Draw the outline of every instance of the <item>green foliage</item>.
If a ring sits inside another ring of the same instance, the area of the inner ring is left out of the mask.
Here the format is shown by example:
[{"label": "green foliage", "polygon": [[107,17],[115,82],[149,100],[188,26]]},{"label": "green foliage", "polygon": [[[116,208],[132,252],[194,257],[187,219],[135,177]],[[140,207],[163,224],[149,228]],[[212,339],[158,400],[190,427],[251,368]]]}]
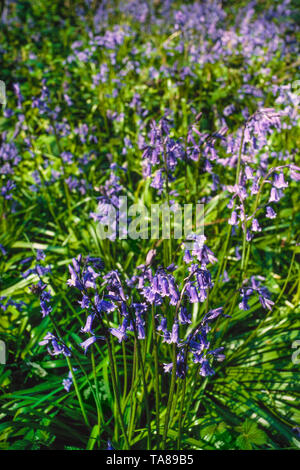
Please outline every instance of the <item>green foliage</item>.
[{"label": "green foliage", "polygon": [[[0,252],[0,297],[25,304],[21,309],[13,305],[0,310],[0,338],[7,344],[7,363],[0,366],[0,449],[23,450],[51,449],[82,450],[106,449],[109,439],[117,449],[125,447],[114,391],[112,369],[116,365],[122,414],[132,450],[147,448],[147,425],[141,371],[135,359],[134,334],[125,345],[113,340],[113,364],[103,343],[96,344],[92,351],[95,363],[93,368],[90,350],[85,356],[80,345],[86,315],[78,303],[79,297],[67,288],[68,266],[77,254],[99,256],[105,261],[105,272],[117,268],[125,281],[138,272],[136,266],[143,264],[150,248],[156,248],[158,264],[164,264],[168,248],[161,240],[102,240],[97,226],[89,214],[95,211],[104,185],[111,175],[111,162],[126,168],[117,173],[130,203],[143,202],[147,207],[162,200],[142,175],[141,157],[152,119],[158,121],[168,109],[172,112],[172,138],[183,139],[198,113],[202,112],[198,130],[211,136],[221,128],[224,119],[230,133],[241,129],[245,121],[245,109],[251,114],[261,107],[298,108],[289,97],[278,103],[271,91],[274,83],[286,87],[298,77],[296,51],[284,55],[284,41],[264,62],[261,50],[249,58],[239,44],[235,53],[212,60],[193,60],[193,47],[188,55],[187,43],[198,44],[199,31],[192,31],[187,38],[171,24],[164,29],[159,22],[152,25],[122,11],[122,1],[99,26],[98,36],[121,25],[121,31],[131,31],[116,49],[97,45],[89,60],[82,62],[74,52],[74,41],[82,41],[81,51],[91,48],[89,31],[95,32],[96,1],[89,10],[86,2],[36,0],[14,2],[11,13],[12,22],[1,26],[1,78],[7,84],[8,106],[13,112],[11,117],[0,116],[1,143],[6,139],[14,144],[21,158],[12,175],[0,174],[1,191],[10,176],[16,185],[12,200],[0,199],[0,244],[8,251],[5,255]],[[235,184],[235,169],[225,165],[214,166],[219,190],[212,190],[212,174],[205,170],[202,155],[199,161],[181,161],[169,189],[178,192],[179,203],[196,203],[205,198],[205,235],[219,262],[210,268],[215,285],[209,295],[208,304],[193,304],[190,311],[194,327],[207,309],[222,306],[229,318],[219,318],[213,327],[214,348],[225,344],[226,360],[216,365],[216,375],[204,378],[188,370],[184,406],[181,410],[182,386],[176,383],[166,447],[174,450],[178,444],[178,423],[182,418],[181,449],[299,449],[300,443],[296,430],[300,426],[299,405],[299,365],[292,361],[292,343],[299,339],[300,287],[299,247],[300,224],[299,183],[291,180],[276,208],[278,218],[270,220],[264,216],[271,186],[266,182],[254,208],[263,228],[247,246],[244,279],[262,275],[274,301],[272,311],[264,310],[258,300],[251,299],[248,311],[239,310],[239,282],[242,265],[234,250],[244,237],[240,228],[228,238],[229,192],[222,186]],[[267,146],[251,164],[257,169],[260,159],[268,155],[271,168],[290,163],[299,164],[299,119],[294,126],[283,119],[283,128],[269,136]],[[75,372],[78,389],[64,390],[62,383],[69,371],[65,358],[50,356],[39,343],[53,327],[52,318],[67,347],[72,348],[71,366]],[[41,318],[39,299],[28,288],[40,280],[36,273],[23,277],[25,270],[35,267],[37,250],[45,250],[46,258],[41,264],[52,268],[43,278],[51,295],[52,317]],[[150,410],[155,410],[155,372],[151,320],[147,317],[147,339],[141,342],[141,352],[147,366],[146,381]],[[170,389],[169,376],[163,373],[163,363],[171,361],[170,348],[160,340],[158,353],[161,396],[158,415],[163,428]],[[49,112],[41,113],[31,103],[40,96],[43,77],[48,81],[50,108],[62,107],[57,123],[69,125],[68,133],[56,135]],[[176,278],[182,283],[187,274],[180,240],[171,241]],[[233,23],[241,7],[241,2],[223,2],[229,24]],[[159,448],[162,435],[156,436],[156,415],[153,411],[150,424],[153,448]],[[81,140],[77,129],[84,124],[88,124],[91,140]],[[23,100],[19,110],[13,83],[20,83]],[[97,83],[95,76],[103,65],[107,66],[107,78]],[[259,2],[253,19],[275,2]],[[164,303],[158,312],[173,318],[172,306]],[[115,328],[120,322],[115,311],[107,323]],[[297,43],[299,32],[296,28],[286,36]],[[218,156],[224,160],[229,156],[217,142]],[[70,163],[63,162],[62,152],[71,152],[73,157]],[[261,94],[242,92],[245,83]],[[235,110],[227,117],[222,111],[232,103]],[[221,282],[222,267],[227,270],[229,282]],[[252,198],[246,208],[250,214],[256,202]],[[66,90],[73,103],[69,106],[63,96]],[[138,93],[140,110],[131,103]],[[160,19],[160,2],[155,2],[154,9]],[[192,74],[183,75],[184,67],[191,67]],[[298,15],[292,1],[291,18]],[[74,187],[65,182],[76,178]],[[101,328],[97,327],[96,334],[102,336]],[[124,139],[130,139],[131,145],[125,145]]]},{"label": "green foliage", "polygon": [[257,423],[247,419],[242,425],[237,427],[236,431],[240,433],[239,437],[236,439],[236,443],[239,448],[243,450],[252,450],[253,446],[262,446],[267,443],[268,438],[265,432],[258,428]]}]

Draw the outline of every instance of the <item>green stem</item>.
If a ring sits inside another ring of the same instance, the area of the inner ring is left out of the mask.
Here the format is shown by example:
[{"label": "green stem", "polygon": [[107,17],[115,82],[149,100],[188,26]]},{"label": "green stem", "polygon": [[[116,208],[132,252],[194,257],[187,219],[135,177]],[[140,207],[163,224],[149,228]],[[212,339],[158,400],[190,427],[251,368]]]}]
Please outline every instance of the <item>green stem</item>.
[{"label": "green stem", "polygon": [[172,371],[171,382],[168,401],[164,427],[163,437],[162,444],[162,449],[165,450],[169,423],[171,409],[172,405],[175,386],[176,378],[176,370],[177,366],[176,362],[177,356],[177,352],[176,343],[173,344],[172,353],[172,364],[173,362]]},{"label": "green stem", "polygon": [[124,368],[124,376],[123,395],[123,401],[125,404],[125,401],[127,393],[128,373],[127,375],[127,359],[126,352],[125,343],[123,340],[122,345],[123,364]]},{"label": "green stem", "polygon": [[[89,428],[91,426],[90,425],[86,414],[84,405],[80,392],[75,375],[73,369],[70,359],[67,355],[66,359],[69,369],[71,373],[74,386],[75,390],[78,400],[82,413],[85,423]],[[49,317],[51,321],[56,333],[59,339],[61,337],[60,330],[53,317],[49,312]]]},{"label": "green stem", "polygon": [[57,132],[54,120],[50,117],[51,124],[53,128],[58,151],[62,166],[63,170],[63,177],[64,175],[63,184],[64,190],[67,203],[68,211],[70,217],[72,215],[71,206],[70,196],[69,189],[66,182],[67,176],[66,177],[65,165],[61,156],[62,152],[62,151],[57,133]]},{"label": "green stem", "polygon": [[118,413],[121,429],[123,433],[125,441],[125,450],[129,450],[130,446],[129,445],[127,434],[125,428],[123,416],[121,409],[119,390],[117,384],[114,365],[114,360],[113,356],[112,351],[111,339],[109,335],[107,335],[107,343],[108,347],[109,359],[111,366],[111,372],[113,387],[114,394],[116,401]]},{"label": "green stem", "polygon": [[160,399],[159,388],[159,372],[158,351],[157,336],[155,324],[155,313],[154,308],[155,310],[154,304],[152,304],[152,323],[153,345],[153,350],[155,365],[155,396],[156,418],[157,441],[157,447],[159,450],[160,434],[160,420],[159,403]]},{"label": "green stem", "polygon": [[136,372],[137,361],[136,360],[136,338],[134,341],[133,361],[132,372],[132,376],[130,392],[130,407],[131,415],[130,413],[129,433],[129,441],[131,441],[132,434],[133,430],[134,421],[136,408],[136,395],[134,395],[135,386],[136,378],[137,373]]},{"label": "green stem", "polygon": [[180,450],[181,445],[182,425],[183,412],[185,399],[186,387],[186,375],[183,380],[182,391],[181,404],[180,402],[179,420],[178,430],[177,441],[177,450]]},{"label": "green stem", "polygon": [[69,357],[66,357],[66,359],[69,369],[71,373],[74,386],[77,397],[81,410],[84,420],[85,424],[89,427],[90,427],[90,425],[86,414],[84,405],[77,382],[73,369],[71,362]]},{"label": "green stem", "polygon": [[[182,422],[182,428],[184,428],[185,421],[189,413],[190,408],[193,396],[194,396],[194,389],[196,384],[198,369],[199,368],[195,367],[194,375],[191,377],[190,384],[190,388],[189,386],[190,392],[186,406],[185,411]],[[193,379],[195,382],[193,387],[192,385]]]},{"label": "green stem", "polygon": [[146,413],[147,427],[148,431],[148,435],[147,440],[148,450],[151,450],[151,427],[150,418],[149,401],[145,372],[143,359],[140,344],[138,338],[138,333],[136,327],[135,321],[129,307],[129,314],[133,327],[135,338],[136,339],[137,351],[138,358],[141,369],[142,380],[144,392],[144,397],[143,395]]},{"label": "green stem", "polygon": [[[164,165],[166,176],[166,200],[168,207],[168,211],[170,207],[169,198],[169,192],[168,175],[168,171],[166,153],[166,148],[164,143],[163,145],[163,157]],[[172,241],[171,234],[169,234],[169,238],[167,243],[167,247],[168,255],[166,265],[167,267],[172,261]]]},{"label": "green stem", "polygon": [[[212,291],[212,294],[215,293],[215,290],[220,281],[221,278],[223,278],[227,263],[227,258],[226,254],[228,250],[228,247],[231,235],[232,228],[230,224],[227,231],[227,235],[223,252],[222,260],[219,266],[217,277],[215,284]],[[244,138],[245,130],[247,123],[246,123],[243,129],[239,150],[237,166],[236,173],[235,184],[238,185],[240,180],[240,176],[241,160]],[[236,202],[234,199],[232,210],[233,209],[234,210]],[[246,226],[246,222],[245,220],[245,224]]]},{"label": "green stem", "polygon": [[100,431],[101,419],[104,421],[103,415],[101,407],[101,403],[98,384],[96,366],[95,361],[95,357],[93,348],[93,344],[92,346],[91,358],[93,373],[95,386],[96,394],[96,403],[97,413],[98,433],[98,446],[100,446]]}]

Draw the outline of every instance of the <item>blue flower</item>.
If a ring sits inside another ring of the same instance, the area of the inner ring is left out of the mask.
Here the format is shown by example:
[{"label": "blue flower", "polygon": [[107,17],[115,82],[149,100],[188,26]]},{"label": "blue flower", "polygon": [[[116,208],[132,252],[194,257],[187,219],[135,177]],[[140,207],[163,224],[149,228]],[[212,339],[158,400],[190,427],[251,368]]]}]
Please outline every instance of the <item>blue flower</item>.
[{"label": "blue flower", "polygon": [[96,336],[92,336],[90,337],[86,340],[84,342],[80,343],[80,346],[84,349],[85,355],[86,353],[88,348],[97,341],[98,338]]},{"label": "blue flower", "polygon": [[91,314],[89,315],[88,315],[85,326],[81,328],[80,332],[87,333],[93,334],[92,328],[92,324],[95,317],[95,314]]},{"label": "blue flower", "polygon": [[51,333],[49,331],[41,342],[39,342],[39,345],[47,345],[51,342],[52,349],[52,351],[48,345],[47,349],[50,355],[54,356],[55,355],[62,354],[66,357],[67,357],[71,356],[71,352],[69,348],[62,342],[63,341],[58,339]]}]

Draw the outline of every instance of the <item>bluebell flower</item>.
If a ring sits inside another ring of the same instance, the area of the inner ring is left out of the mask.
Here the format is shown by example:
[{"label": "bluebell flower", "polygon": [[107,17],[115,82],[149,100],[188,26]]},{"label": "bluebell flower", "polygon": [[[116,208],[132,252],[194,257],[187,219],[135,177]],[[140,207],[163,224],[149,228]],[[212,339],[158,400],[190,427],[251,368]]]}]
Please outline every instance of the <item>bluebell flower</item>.
[{"label": "bluebell flower", "polygon": [[178,319],[179,319],[179,323],[183,325],[186,324],[190,324],[191,322],[191,315],[188,315],[187,313],[187,309],[183,306],[181,306],[179,310],[179,314]]},{"label": "bluebell flower", "polygon": [[44,260],[46,256],[44,252],[42,251],[44,250],[37,250],[36,260],[39,261]]},{"label": "bluebell flower", "polygon": [[184,257],[183,255],[183,259],[188,265],[191,261],[192,263],[193,257],[191,255],[190,251],[189,250],[185,250]]},{"label": "bluebell flower", "polygon": [[231,214],[231,216],[229,220],[228,219],[228,224],[233,225],[237,225],[238,221],[237,216],[237,212],[235,211],[234,210]]},{"label": "bluebell flower", "polygon": [[248,304],[249,296],[245,295],[243,295],[242,298],[241,302],[239,304],[239,308],[242,310],[246,311],[250,309],[249,305]]},{"label": "bluebell flower", "polygon": [[259,190],[259,186],[258,181],[259,180],[255,179],[254,178],[252,186],[250,190],[251,195],[253,195],[257,194]]},{"label": "bluebell flower", "polygon": [[116,336],[119,342],[126,341],[128,338],[126,331],[129,326],[129,323],[126,317],[125,319],[124,317],[122,325],[118,328],[110,328],[109,330],[112,335]]},{"label": "bluebell flower", "polygon": [[271,190],[270,196],[269,198],[269,202],[268,200],[269,204],[271,202],[278,202],[280,199],[277,189],[274,187],[272,187]]},{"label": "bluebell flower", "polygon": [[286,183],[284,179],[284,175],[283,172],[280,172],[279,175],[276,173],[275,172],[273,185],[276,189],[280,189],[288,187],[288,183]]},{"label": "bluebell flower", "polygon": [[173,363],[172,362],[170,363],[163,363],[164,372],[166,373],[170,373],[172,371],[173,367]]},{"label": "bluebell flower", "polygon": [[210,365],[208,360],[207,359],[203,359],[203,360],[201,363],[201,367],[199,372],[201,376],[205,377],[210,376],[215,374],[215,372]]},{"label": "bluebell flower", "polygon": [[3,245],[1,243],[0,245],[0,251],[1,251],[3,256],[6,256],[7,252]]},{"label": "bluebell flower", "polygon": [[71,351],[62,341],[62,340],[57,339],[52,333],[48,332],[42,341],[39,342],[39,345],[47,345],[50,343],[52,347],[52,350],[48,345],[47,349],[49,354],[53,356],[60,354],[62,354],[66,357],[72,356],[71,355]]},{"label": "bluebell flower", "polygon": [[[71,387],[73,383],[73,378],[72,373],[70,370],[66,378],[64,380],[63,378],[62,384],[64,388],[67,392],[69,392]],[[74,367],[73,372],[74,372],[78,369],[76,369]]]},{"label": "bluebell flower", "polygon": [[42,314],[43,319],[46,316],[52,311],[52,307],[46,303],[46,302],[42,300],[40,303]]},{"label": "bluebell flower", "polygon": [[[90,346],[96,342],[98,338],[97,337],[93,335],[79,345],[84,349],[85,354]],[[103,339],[102,336],[101,339]]]},{"label": "bluebell flower", "polygon": [[71,276],[67,281],[67,285],[68,285],[71,287],[75,287],[79,289],[82,289],[82,285],[79,279],[78,274],[74,269],[73,266],[69,265],[68,268],[70,272]]},{"label": "bluebell flower", "polygon": [[176,320],[173,325],[171,334],[170,338],[169,343],[173,343],[178,344],[179,338],[179,328],[178,323]]},{"label": "bluebell flower", "polygon": [[85,326],[81,328],[80,332],[87,333],[93,334],[92,325],[93,321],[95,317],[95,314],[91,314],[89,315],[88,315]]},{"label": "bluebell flower", "polygon": [[252,221],[251,231],[252,230],[254,232],[260,232],[262,230],[260,226],[259,225],[258,221],[255,217]]},{"label": "bluebell flower", "polygon": [[208,351],[207,355],[212,355],[213,357],[217,359],[217,361],[222,362],[224,359],[225,361],[225,354],[223,354],[224,348],[225,347],[221,347]]},{"label": "bluebell flower", "polygon": [[276,213],[271,206],[267,206],[266,209],[266,217],[271,219],[276,218]]},{"label": "bluebell flower", "polygon": [[107,450],[115,450],[115,449],[112,444],[110,440],[108,440],[107,443]]},{"label": "bluebell flower", "polygon": [[214,320],[220,316],[221,315],[225,317],[229,318],[229,316],[223,314],[223,307],[219,307],[209,311],[204,317],[202,321],[203,324],[207,322],[210,322]]},{"label": "bluebell flower", "polygon": [[272,310],[272,308],[274,304],[274,302],[267,297],[263,297],[261,294],[259,297],[259,300],[263,308],[267,309]]},{"label": "bluebell flower", "polygon": [[188,283],[186,287],[186,291],[189,296],[189,301],[192,303],[196,303],[200,301],[196,287],[191,283]]},{"label": "bluebell flower", "polygon": [[[176,377],[183,379],[186,375],[187,368],[185,364],[185,360],[184,355],[182,351],[179,351],[179,352],[176,357]],[[163,368],[165,373],[171,373],[173,368],[173,364],[172,362],[170,363],[163,363]]]},{"label": "bluebell flower", "polygon": [[82,309],[87,309],[89,307],[90,303],[89,297],[85,295],[83,295],[82,300],[78,302]]}]

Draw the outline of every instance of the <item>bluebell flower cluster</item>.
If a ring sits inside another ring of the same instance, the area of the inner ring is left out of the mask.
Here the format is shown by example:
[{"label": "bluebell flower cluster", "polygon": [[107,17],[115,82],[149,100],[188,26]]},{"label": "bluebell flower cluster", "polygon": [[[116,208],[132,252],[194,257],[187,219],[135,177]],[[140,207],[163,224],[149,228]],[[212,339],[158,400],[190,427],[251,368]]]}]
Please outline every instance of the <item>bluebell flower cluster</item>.
[{"label": "bluebell flower cluster", "polygon": [[71,351],[65,344],[62,340],[58,338],[50,332],[48,332],[45,336],[42,341],[38,342],[40,346],[47,346],[47,350],[48,352],[51,356],[55,356],[61,354],[66,357],[70,357],[71,355]]},{"label": "bluebell flower cluster", "polygon": [[182,143],[171,138],[170,133],[170,125],[168,117],[165,116],[156,124],[153,120],[151,124],[150,137],[150,144],[144,146],[142,157],[143,159],[143,174],[145,178],[152,175],[151,186],[158,190],[158,194],[161,194],[164,188],[165,182],[174,178],[173,174],[176,168],[178,161],[183,159],[185,154]]},{"label": "bluebell flower cluster", "polygon": [[250,308],[248,302],[250,298],[255,294],[258,298],[260,303],[264,309],[272,310],[274,303],[270,298],[270,294],[267,288],[261,285],[260,281],[265,280],[262,276],[251,276],[250,282],[245,281],[243,286],[240,289],[240,294],[242,298],[241,302],[239,304],[239,308],[242,310],[249,310]]}]

